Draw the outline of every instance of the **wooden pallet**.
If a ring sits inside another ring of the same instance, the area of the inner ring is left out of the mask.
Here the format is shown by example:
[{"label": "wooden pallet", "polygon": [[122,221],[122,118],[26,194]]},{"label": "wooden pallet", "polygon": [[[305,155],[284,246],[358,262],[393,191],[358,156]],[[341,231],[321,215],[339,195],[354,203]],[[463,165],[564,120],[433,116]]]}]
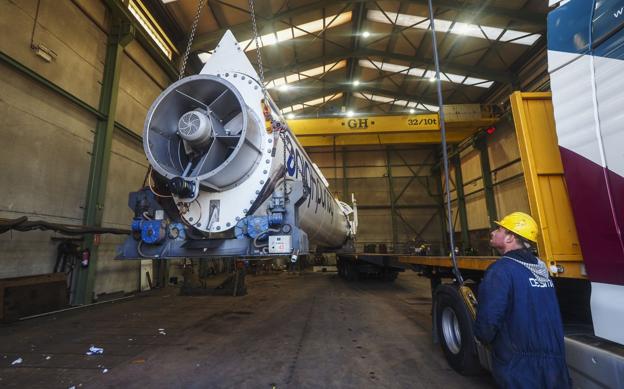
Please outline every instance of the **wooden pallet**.
[{"label": "wooden pallet", "polygon": [[16,320],[20,317],[46,312],[63,308],[68,305],[67,284],[67,278],[65,273],[52,273],[39,275],[0,279],[0,321]]}]

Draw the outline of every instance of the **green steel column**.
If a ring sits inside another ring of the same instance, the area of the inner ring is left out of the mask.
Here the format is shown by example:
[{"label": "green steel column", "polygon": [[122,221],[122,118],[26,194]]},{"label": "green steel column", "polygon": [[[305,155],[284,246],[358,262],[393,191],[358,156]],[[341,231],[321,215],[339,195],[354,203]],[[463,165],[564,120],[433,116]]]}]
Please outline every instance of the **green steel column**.
[{"label": "green steel column", "polygon": [[390,200],[391,214],[392,232],[393,252],[396,252],[398,238],[397,235],[396,210],[395,201],[394,184],[392,174],[391,163],[390,152],[389,148],[386,148],[387,173],[389,190]]},{"label": "green steel column", "polygon": [[466,207],[463,183],[463,178],[461,168],[461,162],[459,153],[451,159],[455,169],[455,183],[457,198],[457,204],[460,222],[461,233],[462,251],[465,252],[470,246],[470,241]]},{"label": "green steel column", "polygon": [[495,199],[491,174],[491,169],[489,161],[489,156],[486,139],[483,137],[475,139],[475,146],[480,153],[480,159],[484,189],[486,205],[488,215],[490,224],[494,221],[498,219]]},{"label": "green steel column", "polygon": [[[95,131],[84,218],[84,224],[91,226],[101,226],[108,174],[116,112],[120,71],[120,65],[124,47],[131,42],[134,36],[134,29],[128,22],[124,22],[114,11],[112,16],[110,33],[108,37],[107,48],[99,107],[99,111],[105,115],[104,119],[99,120]],[[93,235],[85,235],[85,246],[90,250],[91,254],[89,266],[85,269],[81,267],[78,275],[75,303],[80,304],[86,304],[92,302],[98,253],[93,241]]]}]

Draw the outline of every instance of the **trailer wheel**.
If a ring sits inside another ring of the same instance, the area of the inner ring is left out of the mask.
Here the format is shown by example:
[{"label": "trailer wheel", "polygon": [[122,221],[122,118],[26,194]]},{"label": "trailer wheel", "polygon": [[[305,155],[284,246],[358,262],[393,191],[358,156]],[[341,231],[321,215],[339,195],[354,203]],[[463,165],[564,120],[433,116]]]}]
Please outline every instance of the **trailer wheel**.
[{"label": "trailer wheel", "polygon": [[469,314],[462,298],[455,286],[451,285],[440,285],[435,292],[435,323],[439,342],[443,352],[450,366],[459,373],[465,375],[475,375],[482,371],[480,365],[477,352],[476,344],[473,333],[473,321]]}]

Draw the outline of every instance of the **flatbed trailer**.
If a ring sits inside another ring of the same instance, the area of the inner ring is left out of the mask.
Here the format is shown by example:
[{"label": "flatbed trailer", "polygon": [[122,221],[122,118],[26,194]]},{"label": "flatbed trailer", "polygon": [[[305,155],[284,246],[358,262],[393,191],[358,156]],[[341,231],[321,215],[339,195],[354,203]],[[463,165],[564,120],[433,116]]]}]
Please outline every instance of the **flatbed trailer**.
[{"label": "flatbed trailer", "polygon": [[[399,255],[397,259],[399,263],[410,266],[416,270],[433,270],[450,274],[450,272],[453,267],[452,259],[448,256],[413,256]],[[498,257],[492,256],[457,256],[456,259],[458,267],[462,270],[473,271],[485,271],[489,265],[496,261]]]},{"label": "flatbed trailer", "polygon": [[399,273],[404,271],[406,266],[399,262],[398,256],[394,254],[370,253],[341,253],[337,255],[337,266],[339,276],[349,281],[354,281],[360,279],[361,277],[378,278],[384,281],[391,282],[395,281]]},{"label": "flatbed trailer", "polygon": [[[515,92],[511,97],[513,116],[531,213],[539,224],[540,232],[537,244],[538,257],[546,264],[554,283],[564,323],[567,364],[576,387],[591,388],[607,388],[624,387],[624,348],[621,343],[607,340],[595,331],[597,323],[596,314],[605,305],[605,300],[597,301],[597,295],[588,276],[576,228],[574,215],[571,207],[558,145],[550,93],[525,93]],[[486,356],[474,339],[473,328],[474,319],[465,295],[455,279],[451,256],[431,256],[395,255],[396,261],[430,279],[432,296],[432,328],[434,341],[439,343],[449,364],[458,372],[469,375],[490,367]],[[487,256],[456,256],[456,262],[467,287],[471,289],[478,302],[478,286],[487,269],[499,257]]]},{"label": "flatbed trailer", "polygon": [[[443,283],[443,279],[452,279],[455,277],[453,271],[453,263],[450,256],[429,256],[397,255],[397,261],[408,268],[430,279],[431,283],[432,295],[436,287]],[[460,269],[463,277],[477,283],[483,276],[486,269],[499,258],[492,256],[456,256],[457,267]]]}]

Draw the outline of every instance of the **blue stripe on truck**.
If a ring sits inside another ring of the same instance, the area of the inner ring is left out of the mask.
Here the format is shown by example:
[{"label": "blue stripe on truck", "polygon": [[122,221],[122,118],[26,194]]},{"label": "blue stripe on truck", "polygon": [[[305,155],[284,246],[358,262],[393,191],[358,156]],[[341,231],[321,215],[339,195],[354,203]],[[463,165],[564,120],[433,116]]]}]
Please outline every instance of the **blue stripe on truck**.
[{"label": "blue stripe on truck", "polygon": [[549,13],[547,21],[547,40],[548,50],[580,54],[584,54],[619,59],[624,59],[624,0],[570,0]]}]

